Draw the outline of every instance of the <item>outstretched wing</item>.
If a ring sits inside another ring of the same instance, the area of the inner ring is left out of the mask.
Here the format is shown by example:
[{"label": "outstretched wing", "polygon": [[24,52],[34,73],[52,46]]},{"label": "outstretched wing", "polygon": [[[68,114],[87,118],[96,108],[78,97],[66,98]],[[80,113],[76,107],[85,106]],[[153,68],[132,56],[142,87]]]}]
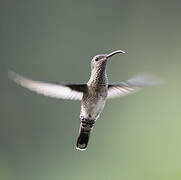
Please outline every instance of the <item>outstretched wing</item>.
[{"label": "outstretched wing", "polygon": [[62,84],[45,82],[37,81],[29,79],[19,75],[16,73],[12,71],[9,71],[9,78],[15,82],[23,87],[36,92],[43,95],[48,96],[55,98],[64,99],[77,100],[81,100],[84,92],[87,90],[87,85],[85,84]]},{"label": "outstretched wing", "polygon": [[108,86],[108,99],[114,98],[136,92],[142,88],[144,87],[153,86],[157,85],[161,83],[162,82],[155,77],[147,74],[141,74],[127,81],[118,83],[110,84]]}]

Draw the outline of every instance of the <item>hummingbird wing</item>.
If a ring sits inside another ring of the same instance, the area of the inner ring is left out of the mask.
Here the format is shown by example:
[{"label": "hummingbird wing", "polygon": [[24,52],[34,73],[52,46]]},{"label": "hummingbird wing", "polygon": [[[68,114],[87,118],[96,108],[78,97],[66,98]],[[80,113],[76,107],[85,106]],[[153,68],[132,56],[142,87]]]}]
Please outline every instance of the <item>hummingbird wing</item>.
[{"label": "hummingbird wing", "polygon": [[139,75],[134,77],[129,80],[128,80],[124,82],[109,84],[108,87],[108,94],[107,98],[109,99],[118,97],[122,96],[139,91],[141,88],[146,87],[153,86],[157,85],[161,83],[161,80],[153,76],[146,74],[141,74]]},{"label": "hummingbird wing", "polygon": [[55,98],[61,99],[80,100],[82,99],[83,93],[84,92],[87,90],[87,85],[85,84],[69,84],[64,83],[62,84],[45,82],[32,80],[19,75],[16,73],[12,71],[9,71],[8,74],[9,74],[9,78],[15,82],[23,87],[36,92],[43,95],[48,96]]}]

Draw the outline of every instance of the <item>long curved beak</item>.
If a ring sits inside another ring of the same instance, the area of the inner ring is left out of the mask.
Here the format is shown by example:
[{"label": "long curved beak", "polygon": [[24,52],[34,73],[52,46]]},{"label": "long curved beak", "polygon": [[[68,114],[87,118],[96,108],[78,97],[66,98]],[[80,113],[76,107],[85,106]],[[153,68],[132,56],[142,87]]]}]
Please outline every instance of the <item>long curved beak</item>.
[{"label": "long curved beak", "polygon": [[112,56],[117,54],[120,53],[125,53],[125,52],[121,50],[117,50],[115,51],[114,51],[106,55],[108,56],[105,57],[109,58],[112,57]]}]

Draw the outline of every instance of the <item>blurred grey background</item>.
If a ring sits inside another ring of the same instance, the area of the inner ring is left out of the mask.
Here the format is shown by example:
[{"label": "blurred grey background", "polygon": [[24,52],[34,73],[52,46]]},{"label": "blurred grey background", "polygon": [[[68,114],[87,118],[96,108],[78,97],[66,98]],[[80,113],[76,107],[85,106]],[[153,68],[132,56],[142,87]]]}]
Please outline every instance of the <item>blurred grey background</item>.
[{"label": "blurred grey background", "polygon": [[[0,92],[0,179],[5,180],[81,180],[85,179],[90,180],[94,179],[105,180],[116,179],[133,180],[181,180],[181,100],[181,80],[181,0],[140,0],[136,1],[126,0],[116,0],[112,1],[104,0],[78,1],[68,0],[0,0],[0,19],[1,25],[0,32],[0,79],[1,83]],[[87,151],[81,152],[74,149],[79,127],[79,120],[80,102],[53,99],[36,94],[18,86],[8,79],[6,69],[10,68],[27,77],[38,80],[78,82],[86,82],[90,74],[90,62],[92,57],[97,54],[110,52],[118,49],[126,50],[127,54],[114,57],[108,66],[109,82],[125,80],[141,72],[147,72],[162,78],[166,83],[158,87],[147,88],[138,93],[117,99],[108,101],[101,116],[95,125]]]}]

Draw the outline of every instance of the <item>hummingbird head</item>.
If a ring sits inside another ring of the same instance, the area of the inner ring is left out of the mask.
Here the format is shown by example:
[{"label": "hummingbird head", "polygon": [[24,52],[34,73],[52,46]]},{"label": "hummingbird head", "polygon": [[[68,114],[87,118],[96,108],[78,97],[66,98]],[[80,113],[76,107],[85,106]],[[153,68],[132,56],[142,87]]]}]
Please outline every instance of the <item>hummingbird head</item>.
[{"label": "hummingbird head", "polygon": [[91,62],[91,67],[92,71],[91,72],[91,76],[87,84],[89,85],[92,84],[105,84],[107,83],[106,66],[108,61],[112,56],[117,54],[120,53],[125,53],[125,52],[121,50],[118,50],[114,51],[108,54],[103,54],[94,56]]},{"label": "hummingbird head", "polygon": [[107,64],[107,60],[114,55],[118,54],[119,53],[125,53],[125,52],[121,50],[117,50],[115,51],[114,51],[108,54],[103,54],[94,56],[91,63],[92,65],[92,67],[93,69],[98,68],[102,66]]}]

